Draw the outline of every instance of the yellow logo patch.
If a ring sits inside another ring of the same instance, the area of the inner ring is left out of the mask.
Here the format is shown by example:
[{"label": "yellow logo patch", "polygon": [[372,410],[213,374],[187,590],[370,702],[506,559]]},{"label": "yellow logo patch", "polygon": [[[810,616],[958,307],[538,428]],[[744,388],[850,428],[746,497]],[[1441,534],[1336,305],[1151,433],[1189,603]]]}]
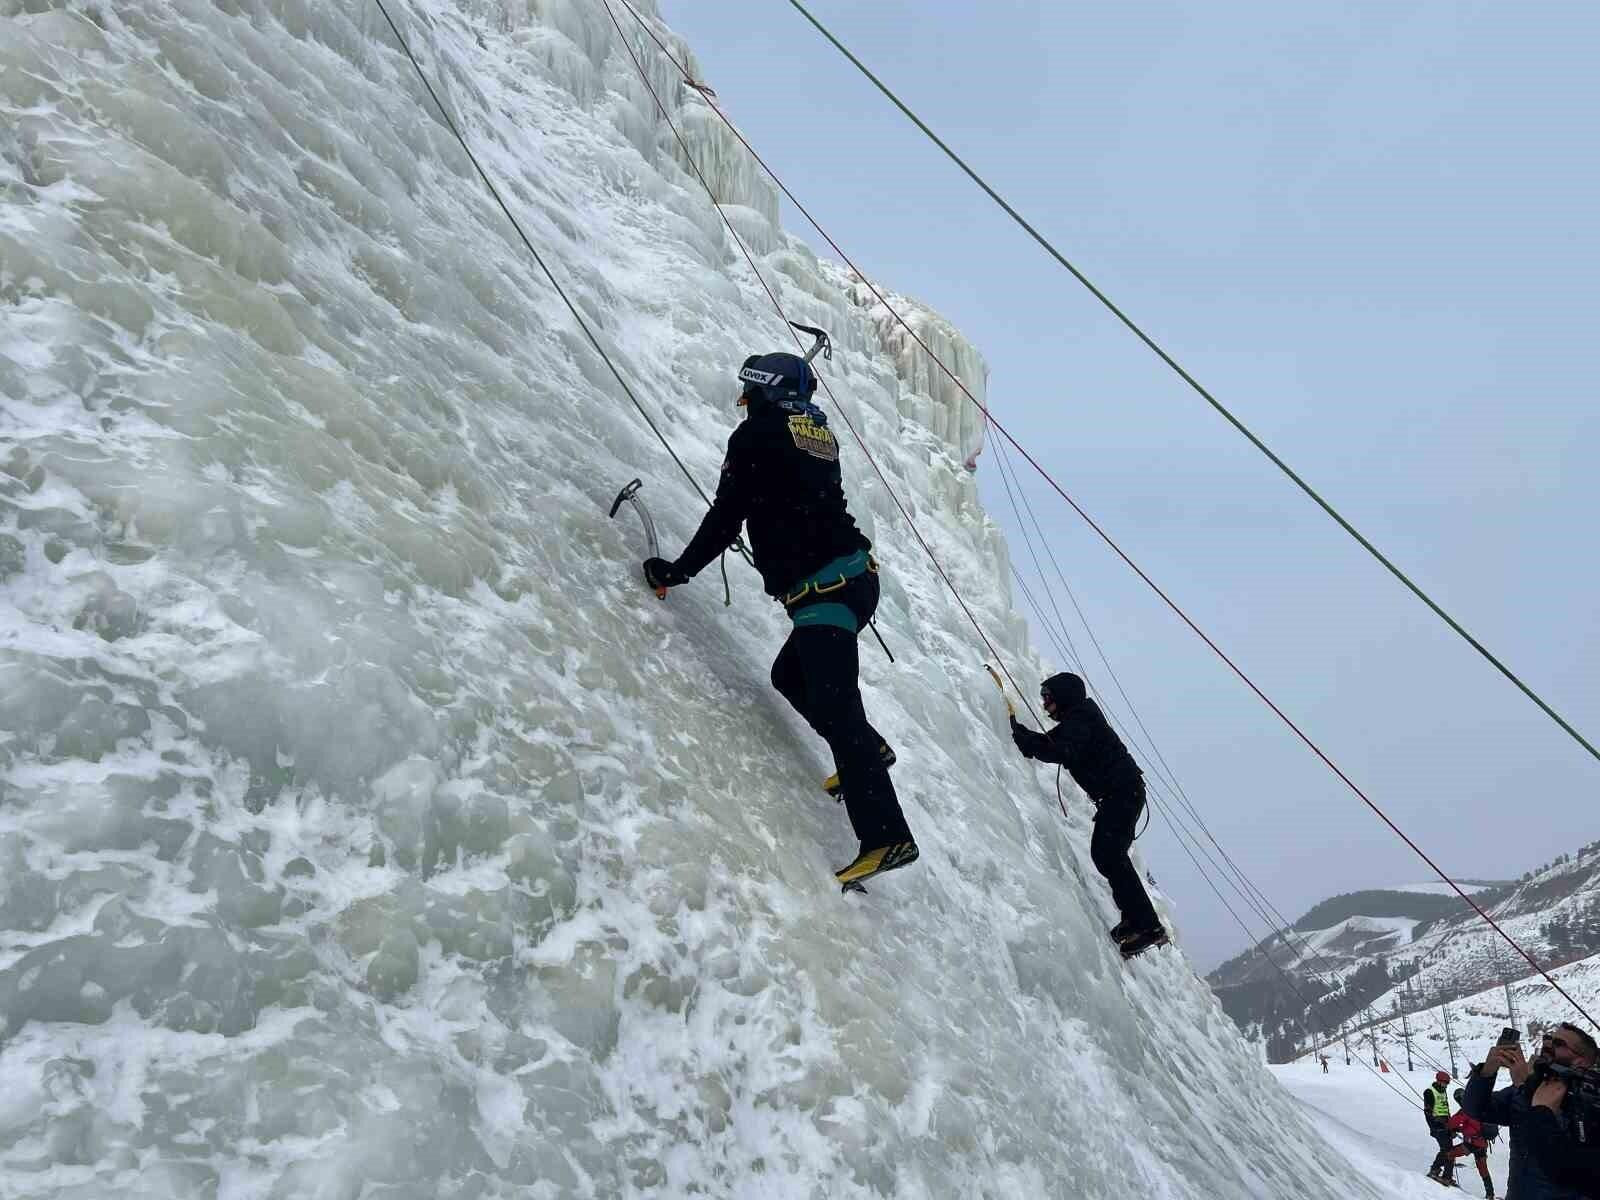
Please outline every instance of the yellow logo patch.
[{"label": "yellow logo patch", "polygon": [[838,461],[838,446],[833,434],[824,426],[816,424],[809,416],[802,414],[788,417],[788,427],[796,447],[813,456],[832,462]]}]

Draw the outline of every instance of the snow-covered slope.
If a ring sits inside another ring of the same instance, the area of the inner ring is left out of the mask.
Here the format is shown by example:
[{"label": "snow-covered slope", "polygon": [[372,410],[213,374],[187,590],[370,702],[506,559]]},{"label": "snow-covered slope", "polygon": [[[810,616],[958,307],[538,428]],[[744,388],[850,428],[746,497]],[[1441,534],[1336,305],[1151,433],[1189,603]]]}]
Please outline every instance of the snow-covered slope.
[{"label": "snow-covered slope", "polygon": [[[713,573],[660,603],[638,583],[638,529],[605,513],[618,486],[640,473],[669,547],[681,546],[702,508],[490,201],[369,2],[0,0],[0,769],[0,1193],[9,1197],[974,1196],[1308,1197],[1374,1194],[1286,1104],[1176,948],[1124,967],[1109,950],[1107,895],[1088,866],[1082,799],[1067,824],[1009,744],[975,636],[847,434],[848,488],[885,566],[881,627],[899,662],[864,651],[866,703],[901,755],[896,774],[924,859],[863,898],[840,898],[828,872],[854,852],[842,814],[815,786],[831,764],[766,682],[784,622],[737,560],[729,609]],[[746,353],[785,346],[785,333],[672,144],[598,0],[394,5],[432,77],[533,239],[697,478],[709,485],[735,416],[733,370]],[[979,428],[846,275],[776,227],[776,198],[700,98],[636,31],[629,34],[792,318],[829,327],[840,350],[826,371],[895,489],[1019,679],[1041,674],[1008,595],[1003,541],[978,507],[968,471]],[[976,388],[983,364],[952,329],[918,308]]]},{"label": "snow-covered slope", "polygon": [[[1439,1188],[1424,1175],[1437,1151],[1437,1145],[1427,1134],[1420,1107],[1420,1090],[1433,1081],[1434,1067],[1406,1072],[1397,1068],[1381,1074],[1358,1060],[1347,1065],[1340,1056],[1331,1053],[1327,1074],[1311,1059],[1271,1068],[1274,1078],[1298,1101],[1330,1146],[1341,1151],[1357,1163],[1370,1181],[1382,1187],[1386,1196],[1427,1200],[1440,1195]],[[1462,1194],[1482,1198],[1486,1193],[1471,1157],[1459,1161],[1454,1176]],[[1487,1158],[1497,1195],[1505,1196],[1508,1159],[1505,1140],[1501,1139]]]},{"label": "snow-covered slope", "polygon": [[1352,1036],[1352,1046],[1370,1049],[1375,1040],[1379,1055],[1399,1064],[1405,1062],[1408,1034],[1413,1064],[1464,1072],[1468,1064],[1480,1061],[1506,1025],[1514,1025],[1523,1035],[1524,1047],[1530,1054],[1537,1045],[1537,1032],[1565,1021],[1589,1026],[1572,1001],[1590,1013],[1600,1012],[1600,956],[1593,956],[1550,970],[1549,974],[1572,999],[1564,998],[1543,976],[1531,974],[1437,1005],[1419,1009],[1409,1004],[1402,988],[1378,997],[1372,1006],[1373,1014],[1395,1013],[1397,1003],[1407,1011],[1403,1023],[1398,1017],[1369,1021]]}]

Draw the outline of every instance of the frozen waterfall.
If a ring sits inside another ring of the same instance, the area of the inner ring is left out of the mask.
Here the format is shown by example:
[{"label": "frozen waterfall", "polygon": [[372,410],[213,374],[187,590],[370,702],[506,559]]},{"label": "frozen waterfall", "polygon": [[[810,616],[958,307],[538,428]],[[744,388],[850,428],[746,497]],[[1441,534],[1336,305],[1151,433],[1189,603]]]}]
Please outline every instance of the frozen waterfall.
[{"label": "frozen waterfall", "polygon": [[[1046,781],[1013,754],[976,639],[858,448],[844,435],[851,502],[884,563],[880,625],[899,662],[864,646],[866,705],[900,752],[897,781],[924,858],[862,897],[841,898],[829,872],[855,852],[843,814],[816,786],[832,764],[766,680],[785,623],[749,569],[730,558],[731,609],[712,573],[660,603],[638,581],[639,530],[605,508],[636,473],[674,551],[703,510],[517,240],[427,99],[371,0],[0,0],[0,1195],[17,1198],[942,1197],[1326,1197],[1374,1194],[1331,1154],[1259,1065],[1176,948],[1123,967],[1105,937],[1110,900],[1088,863],[1086,802],[1063,823]],[[737,363],[787,337],[639,81],[600,0],[388,0],[432,79],[532,238],[697,478],[709,488],[733,422]],[[1043,670],[1010,603],[1004,542],[979,506],[970,470],[982,423],[851,275],[778,227],[776,195],[709,106],[616,9],[732,219],[793,317],[834,333],[830,379],[898,494],[1020,679]],[[983,360],[935,313],[895,299],[981,397]]]}]

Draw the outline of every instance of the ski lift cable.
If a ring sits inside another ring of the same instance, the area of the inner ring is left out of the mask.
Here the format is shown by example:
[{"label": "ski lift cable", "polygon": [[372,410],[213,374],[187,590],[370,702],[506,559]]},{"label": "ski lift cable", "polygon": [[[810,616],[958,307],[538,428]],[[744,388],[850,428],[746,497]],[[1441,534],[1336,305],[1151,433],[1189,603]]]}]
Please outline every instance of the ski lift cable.
[{"label": "ski lift cable", "polygon": [[[620,387],[702,500],[709,506],[711,499],[672,446],[554,274],[537,250],[475,154],[430,81],[383,0],[373,0],[449,130],[454,136],[496,203],[511,224],[517,235],[592,346],[603,360]],[[748,563],[752,559],[741,538],[734,546]]]},{"label": "ski lift cable", "polygon": [[1039,245],[1093,295],[1110,312],[1372,556],[1490,664],[1521,691],[1595,759],[1600,762],[1600,750],[1459,623],[1239,419],[1087,277],[971,167],[797,0],[788,2]]},{"label": "ski lift cable", "polygon": [[[1000,655],[893,488],[849,414],[834,393],[826,377],[820,372],[814,372],[834,407],[842,416],[861,450],[926,555],[977,633],[987,651],[1000,666],[1036,721],[1037,715]],[[779,315],[789,326],[798,346],[803,350],[804,346],[797,331],[802,328],[790,320],[781,302],[757,266],[751,253],[717,200],[715,190],[702,172],[683,136],[672,119],[623,30],[608,1],[601,0],[641,80],[722,220]],[[687,74],[625,0],[620,0],[688,81]]]},{"label": "ski lift cable", "polygon": [[[797,209],[849,266],[896,320],[979,410],[985,418],[1023,457],[1050,486],[1096,534],[1212,651],[1351,791],[1445,883],[1461,897],[1496,933],[1561,995],[1580,1014],[1593,1025],[1597,1024],[1584,1007],[1552,978],[1536,960],[1460,888],[1453,879],[1362,790],[1256,683],[1188,615],[1059,484],[1009,431],[972,393],[966,385],[939,357],[888,301],[877,287],[823,228],[753,147],[716,102],[708,99],[709,104],[739,141]],[[987,647],[993,652],[993,647],[961,597],[928,547],[896,496],[891,490],[890,494],[930,558],[974,626]],[[686,82],[694,82],[672,56],[656,34],[627,0],[618,0],[661,51],[668,60],[683,76]],[[863,441],[862,448],[882,480],[883,475]],[[860,443],[861,439],[847,413],[843,415]],[[834,395],[824,379],[823,381],[831,399]],[[635,62],[644,77],[642,66],[635,56]],[[1001,665],[1011,679],[1010,673],[1002,660]],[[1589,748],[1600,759],[1600,752]],[[1019,687],[1018,694],[1026,698]],[[656,102],[660,107],[661,101],[656,96]],[[627,46],[631,56],[633,47]],[[646,77],[646,86],[651,87]],[[653,86],[650,93],[655,96]],[[611,13],[608,2],[607,11]],[[613,22],[617,19],[611,14]]]}]

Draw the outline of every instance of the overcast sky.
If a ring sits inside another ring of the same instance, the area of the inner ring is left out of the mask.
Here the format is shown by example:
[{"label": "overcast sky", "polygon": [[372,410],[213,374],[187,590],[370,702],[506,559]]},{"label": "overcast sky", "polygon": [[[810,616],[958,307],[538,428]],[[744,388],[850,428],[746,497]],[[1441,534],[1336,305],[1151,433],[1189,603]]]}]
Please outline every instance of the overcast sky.
[{"label": "overcast sky", "polygon": [[[1581,3],[976,3],[811,0],[813,11],[1122,308],[1471,631],[1592,741],[1600,741],[1600,642],[1594,519],[1600,509],[1597,171],[1600,7]],[[829,231],[870,275],[944,312],[987,356],[990,407],[1088,512],[1449,873],[1508,878],[1600,835],[1600,766],[1405,590],[1017,228],[782,0],[660,0],[666,21],[689,40],[725,108]],[[1221,845],[1288,917],[1335,892],[1433,879],[1431,873],[1035,476],[1024,485],[1089,621],[1160,750]],[[1181,938],[1206,969],[1246,941],[1158,816],[1139,846],[1162,888],[1177,902]],[[1014,562],[1039,589],[990,445],[978,468],[987,509],[1008,529]],[[1092,655],[1063,595],[1073,637]]]}]

